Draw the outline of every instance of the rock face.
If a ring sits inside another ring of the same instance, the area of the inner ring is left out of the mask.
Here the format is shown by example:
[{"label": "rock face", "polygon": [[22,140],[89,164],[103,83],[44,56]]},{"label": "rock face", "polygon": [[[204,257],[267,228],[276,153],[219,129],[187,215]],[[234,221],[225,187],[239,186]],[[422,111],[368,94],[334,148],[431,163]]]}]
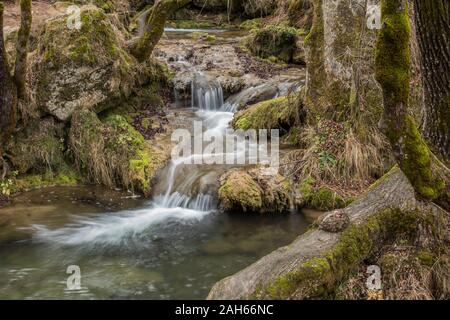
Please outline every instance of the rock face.
[{"label": "rock face", "polygon": [[263,167],[262,168],[252,169],[247,172],[242,170],[236,170],[227,173],[220,178],[219,200],[221,208],[226,211],[240,211],[258,213],[281,213],[289,210],[291,206],[290,185],[288,180],[278,174],[268,174]]},{"label": "rock face", "polygon": [[62,121],[68,121],[74,111],[83,108],[92,109],[98,112],[111,106],[112,103],[130,95],[137,72],[133,58],[124,49],[124,39],[119,36],[123,33],[117,27],[120,23],[114,20],[115,16],[107,16],[104,11],[94,6],[83,6],[81,10],[81,26],[80,30],[68,27],[68,16],[58,17],[48,22],[40,33],[37,54],[32,60],[32,68],[37,104],[41,109]]}]

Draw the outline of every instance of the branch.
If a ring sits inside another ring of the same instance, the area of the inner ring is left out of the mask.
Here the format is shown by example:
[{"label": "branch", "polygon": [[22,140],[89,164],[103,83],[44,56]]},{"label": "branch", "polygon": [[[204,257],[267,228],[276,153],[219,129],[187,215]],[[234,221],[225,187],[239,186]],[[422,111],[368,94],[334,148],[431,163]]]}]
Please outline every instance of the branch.
[{"label": "branch", "polygon": [[191,2],[191,0],[157,0],[152,8],[144,27],[143,33],[131,49],[132,54],[141,62],[142,62],[149,58],[152,53],[154,48],[159,41],[163,34],[166,21],[174,12]]}]

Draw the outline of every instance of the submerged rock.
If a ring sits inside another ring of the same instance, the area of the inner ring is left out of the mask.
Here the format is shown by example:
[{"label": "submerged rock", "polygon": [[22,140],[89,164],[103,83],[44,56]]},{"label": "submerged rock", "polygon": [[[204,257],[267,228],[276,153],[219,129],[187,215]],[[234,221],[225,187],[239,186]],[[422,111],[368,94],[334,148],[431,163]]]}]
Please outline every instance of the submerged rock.
[{"label": "submerged rock", "polygon": [[264,168],[256,168],[248,171],[242,170],[235,170],[227,173],[220,178],[219,200],[222,209],[226,211],[239,211],[261,213],[281,213],[289,210],[291,206],[290,185],[289,181],[285,178],[278,174],[267,174]]}]

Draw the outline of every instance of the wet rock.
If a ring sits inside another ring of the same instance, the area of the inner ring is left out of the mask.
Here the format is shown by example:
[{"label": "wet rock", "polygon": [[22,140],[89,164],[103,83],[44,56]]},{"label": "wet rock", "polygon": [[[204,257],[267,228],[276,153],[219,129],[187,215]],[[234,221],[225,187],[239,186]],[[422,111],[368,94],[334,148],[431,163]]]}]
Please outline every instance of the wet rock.
[{"label": "wet rock", "polygon": [[225,211],[239,211],[259,213],[280,213],[288,211],[291,206],[290,184],[288,180],[277,173],[273,173],[266,168],[257,168],[246,171],[244,170],[234,170],[223,175],[220,179],[219,199],[221,208]]},{"label": "wet rock", "polygon": [[252,105],[262,101],[269,100],[273,98],[277,95],[278,91],[278,87],[276,83],[272,82],[269,82],[264,84],[253,87],[248,88],[236,95],[231,97],[227,102],[235,106],[237,110],[241,110],[250,105]]},{"label": "wet rock", "polygon": [[329,232],[335,233],[343,231],[349,224],[350,220],[347,213],[343,209],[338,209],[325,214],[318,218],[318,223],[319,229]]}]

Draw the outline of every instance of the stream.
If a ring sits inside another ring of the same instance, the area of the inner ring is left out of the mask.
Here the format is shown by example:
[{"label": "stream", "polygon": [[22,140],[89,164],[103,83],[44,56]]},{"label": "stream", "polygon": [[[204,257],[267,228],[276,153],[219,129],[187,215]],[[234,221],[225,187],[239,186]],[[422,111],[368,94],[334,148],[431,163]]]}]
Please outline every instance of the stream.
[{"label": "stream", "polygon": [[[219,176],[234,166],[227,165],[184,165],[185,157],[170,162],[163,170],[153,192],[152,199],[136,198],[127,193],[96,187],[82,187],[50,188],[28,192],[14,198],[11,206],[0,210],[0,299],[204,299],[215,282],[240,270],[277,248],[286,245],[306,230],[309,224],[302,214],[295,212],[282,215],[253,215],[242,213],[221,213],[218,209],[217,193]],[[191,108],[181,108],[179,113],[193,120],[202,121],[204,134],[224,133],[236,110],[236,100],[225,101],[222,87],[213,79],[208,78],[202,71],[193,70]],[[81,273],[81,288],[69,290],[66,283],[68,276],[66,269],[72,265],[79,266]],[[245,152],[245,145],[238,145],[233,153]],[[178,60],[179,64],[185,64],[182,58]],[[202,155],[194,154],[189,157],[195,158]]]}]

